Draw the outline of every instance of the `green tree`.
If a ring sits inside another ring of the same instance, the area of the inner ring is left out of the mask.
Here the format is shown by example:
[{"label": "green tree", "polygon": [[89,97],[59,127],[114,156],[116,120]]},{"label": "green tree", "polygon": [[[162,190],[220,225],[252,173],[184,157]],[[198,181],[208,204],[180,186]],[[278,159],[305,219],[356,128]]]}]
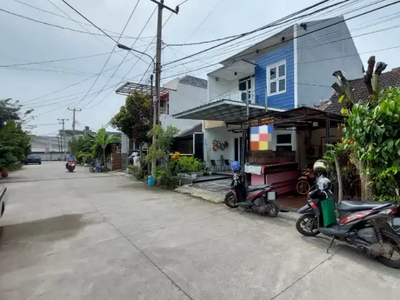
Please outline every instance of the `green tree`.
[{"label": "green tree", "polygon": [[19,104],[19,101],[17,101],[13,102],[11,98],[7,98],[9,99],[0,100],[0,129],[4,127],[7,121],[12,120],[16,122],[16,124],[21,124],[25,122],[25,119],[29,114],[33,112],[33,109],[28,110],[23,113],[23,114],[20,112],[22,107],[23,106]]},{"label": "green tree", "polygon": [[21,160],[29,154],[30,150],[30,138],[28,134],[22,130],[20,125],[16,124],[14,120],[11,120],[5,123],[7,124],[0,130],[0,166],[6,169],[10,169],[11,170],[16,169],[20,166]]},{"label": "green tree", "polygon": [[146,161],[149,162],[153,160],[153,159],[157,160],[161,159],[168,163],[171,148],[173,143],[174,138],[179,132],[178,128],[169,125],[165,131],[160,125],[156,125],[149,133],[150,137],[156,136],[156,142],[151,145],[148,149],[148,153],[146,157]]},{"label": "green tree", "polygon": [[151,128],[152,109],[151,108],[152,105],[150,97],[147,94],[135,92],[134,94],[130,95],[126,98],[125,105],[121,107],[119,112],[113,117],[110,123],[113,127],[118,129],[139,145],[140,153],[144,143],[149,143],[150,139],[148,133]]},{"label": "green tree", "polygon": [[370,176],[375,193],[375,198],[382,200],[398,200],[398,178],[400,170],[400,88],[389,88],[379,94],[378,99],[368,105],[354,104],[349,115],[345,129],[344,128],[346,146],[353,151],[363,164],[365,168],[364,172]]},{"label": "green tree", "polygon": [[98,148],[101,148],[102,152],[104,167],[106,164],[106,149],[107,145],[120,141],[120,138],[114,135],[110,134],[108,134],[104,128],[101,128],[97,133],[95,137],[94,138],[94,143],[92,147],[92,152],[96,152]]}]

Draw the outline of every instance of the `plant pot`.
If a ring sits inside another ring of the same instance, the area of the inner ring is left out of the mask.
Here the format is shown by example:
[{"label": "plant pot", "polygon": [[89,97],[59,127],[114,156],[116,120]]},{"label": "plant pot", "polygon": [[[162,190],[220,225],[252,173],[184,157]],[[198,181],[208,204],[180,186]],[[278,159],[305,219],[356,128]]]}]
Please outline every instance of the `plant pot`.
[{"label": "plant pot", "polygon": [[8,170],[4,170],[4,168],[1,172],[1,177],[5,178],[8,177]]}]

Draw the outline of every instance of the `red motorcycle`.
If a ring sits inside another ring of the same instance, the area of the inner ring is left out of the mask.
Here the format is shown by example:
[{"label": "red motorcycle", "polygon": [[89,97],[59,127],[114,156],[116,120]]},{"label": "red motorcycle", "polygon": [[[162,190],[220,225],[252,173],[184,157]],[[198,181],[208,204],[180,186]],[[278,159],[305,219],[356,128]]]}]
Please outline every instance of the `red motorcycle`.
[{"label": "red motorcycle", "polygon": [[315,180],[315,176],[312,168],[306,168],[305,171],[303,171],[302,175],[297,179],[296,188],[297,193],[299,193],[301,195],[306,195],[310,192],[311,188],[312,187]]},{"label": "red motorcycle", "polygon": [[75,168],[76,164],[75,161],[68,161],[67,166],[67,168],[69,172],[73,172]]}]

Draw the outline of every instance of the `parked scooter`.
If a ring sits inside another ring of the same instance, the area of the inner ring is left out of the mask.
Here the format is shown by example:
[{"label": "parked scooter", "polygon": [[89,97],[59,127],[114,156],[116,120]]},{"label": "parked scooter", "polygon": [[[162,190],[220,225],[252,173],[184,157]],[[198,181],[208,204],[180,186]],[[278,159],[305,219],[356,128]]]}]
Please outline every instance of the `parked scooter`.
[{"label": "parked scooter", "polygon": [[74,161],[68,161],[67,164],[67,168],[69,172],[73,172],[75,168],[76,164],[76,162]]},{"label": "parked scooter", "polygon": [[310,191],[312,186],[314,185],[315,177],[314,173],[312,168],[308,167],[302,172],[302,175],[297,179],[296,186],[296,190],[298,194],[303,195],[307,195]]},{"label": "parked scooter", "polygon": [[95,160],[91,162],[89,167],[89,171],[92,173],[98,172],[102,172],[103,170],[101,165],[100,164],[98,160]]},{"label": "parked scooter", "polygon": [[246,210],[251,210],[258,213],[262,215],[266,215],[270,217],[276,217],[279,211],[279,207],[276,202],[276,192],[271,191],[271,185],[265,185],[249,186],[246,188],[242,179],[242,175],[240,173],[240,162],[232,162],[231,167],[234,172],[233,178],[231,184],[231,189],[225,196],[224,202],[228,207],[233,208],[242,208]]},{"label": "parked scooter", "polygon": [[301,208],[298,212],[302,215],[298,220],[296,224],[297,231],[306,236],[315,236],[321,233],[331,237],[331,241],[327,251],[331,248],[335,239],[343,241],[376,258],[383,264],[389,267],[396,268],[400,268],[400,238],[393,229],[400,224],[399,212],[398,207],[391,202],[346,201],[341,201],[337,206],[339,220],[336,219],[335,205],[331,189],[331,183],[327,176],[327,162],[319,159],[314,165],[314,171],[317,179],[315,185],[308,195],[308,204]]}]

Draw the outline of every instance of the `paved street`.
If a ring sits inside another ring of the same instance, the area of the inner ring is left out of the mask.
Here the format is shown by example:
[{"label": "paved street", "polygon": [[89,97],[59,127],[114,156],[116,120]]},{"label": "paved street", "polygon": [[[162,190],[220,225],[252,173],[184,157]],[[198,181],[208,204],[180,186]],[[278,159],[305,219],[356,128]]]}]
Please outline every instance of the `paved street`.
[{"label": "paved street", "polygon": [[149,188],[142,183],[132,181],[125,177],[108,174],[90,174],[86,168],[79,167],[75,173],[67,173],[62,162],[44,162],[41,166],[33,165],[25,166],[23,170],[11,174],[8,182],[9,202],[0,225],[3,229],[0,245],[0,300],[46,299],[50,300],[79,299],[241,299],[366,299],[400,299],[400,272],[389,268],[342,244],[336,243],[330,254],[325,253],[329,242],[324,238],[306,238],[297,233],[293,219],[284,214],[274,220],[247,213],[242,215],[225,207],[173,192]]}]

